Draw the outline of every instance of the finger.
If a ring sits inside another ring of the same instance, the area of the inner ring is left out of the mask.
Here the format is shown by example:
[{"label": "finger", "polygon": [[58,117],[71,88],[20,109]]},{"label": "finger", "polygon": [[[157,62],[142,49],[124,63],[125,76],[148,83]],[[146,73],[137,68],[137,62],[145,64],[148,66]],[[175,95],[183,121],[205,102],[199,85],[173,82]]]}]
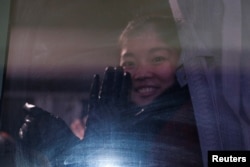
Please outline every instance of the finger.
[{"label": "finger", "polygon": [[129,103],[132,86],[132,84],[131,75],[127,72],[125,72],[123,76],[123,80],[122,85],[120,96],[120,104],[125,105],[127,105]]},{"label": "finger", "polygon": [[99,96],[101,102],[106,103],[107,103],[111,101],[112,94],[112,90],[114,83],[114,75],[115,71],[113,67],[107,67],[105,71],[103,82],[101,87],[100,96],[100,98]]},{"label": "finger", "polygon": [[117,67],[115,70],[114,82],[113,89],[113,96],[112,101],[115,103],[118,99],[119,101],[121,93],[123,78],[123,68],[121,67]]},{"label": "finger", "polygon": [[23,107],[25,111],[29,116],[34,117],[40,116],[40,115],[48,113],[48,112],[32,104],[26,102]]},{"label": "finger", "polygon": [[26,123],[25,122],[19,130],[19,137],[22,139],[24,139],[26,136],[28,129],[28,124]]},{"label": "finger", "polygon": [[93,108],[95,104],[96,105],[97,105],[98,97],[99,97],[100,83],[100,78],[98,74],[95,74],[93,80],[90,91],[89,104],[89,110]]},{"label": "finger", "polygon": [[[23,125],[21,127],[19,130],[19,135],[20,139],[24,140],[28,140],[29,136],[30,137],[29,135],[34,127],[35,126],[34,123],[35,118],[29,114],[25,116]],[[38,131],[38,129],[35,130],[36,131]],[[35,136],[30,136],[33,137]],[[34,132],[34,129],[33,131]]]}]

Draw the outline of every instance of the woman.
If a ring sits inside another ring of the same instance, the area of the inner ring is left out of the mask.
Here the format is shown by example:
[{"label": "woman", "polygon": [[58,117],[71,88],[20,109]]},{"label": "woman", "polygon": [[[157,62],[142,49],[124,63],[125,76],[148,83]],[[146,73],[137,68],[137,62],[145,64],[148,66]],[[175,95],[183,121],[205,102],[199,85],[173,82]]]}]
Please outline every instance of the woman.
[{"label": "woman", "polygon": [[[42,142],[46,145],[47,141],[53,141],[53,145],[59,152],[49,146],[49,150],[45,149],[51,161],[55,161],[55,157],[65,164],[80,164],[84,166],[98,167],[103,166],[141,166],[145,167],[150,166],[172,166],[176,167],[181,166],[202,166],[200,147],[193,111],[187,86],[180,88],[175,76],[181,51],[175,22],[171,18],[165,17],[157,17],[143,17],[130,22],[121,35],[119,40],[121,49],[120,66],[116,68],[110,67],[106,69],[103,81],[101,87],[98,75],[95,76],[90,94],[89,111],[87,125],[87,131],[82,142],[76,141],[67,130],[59,137],[61,142],[58,144],[57,140],[47,140]],[[47,138],[59,133],[52,132]],[[25,138],[25,132],[23,128],[21,135]],[[48,134],[51,128],[47,128],[46,133]],[[64,129],[62,124],[58,129]],[[44,144],[39,147],[44,149]],[[63,150],[68,150],[63,154]],[[26,122],[29,126],[30,121]],[[62,144],[68,147],[62,147]]]},{"label": "woman", "polygon": [[[123,72],[121,68],[107,68],[105,74],[101,87],[98,83],[98,77],[95,78],[92,89],[90,110],[88,124],[89,132],[86,136],[88,142],[88,137],[93,143],[93,138],[108,138],[103,142],[108,145],[106,152],[116,148],[122,157],[129,157],[129,155],[134,155],[125,161],[133,162],[134,166],[138,165],[145,166],[202,166],[200,147],[192,106],[187,86],[180,87],[176,79],[176,72],[181,51],[177,31],[174,20],[167,17],[150,16],[141,18],[131,21],[122,33],[119,40],[121,49],[120,64],[126,74],[122,76]],[[129,151],[127,151],[128,147],[133,148],[133,154]],[[125,146],[120,145],[121,141],[126,142]],[[101,141],[95,141],[96,144]]]},{"label": "woman", "polygon": [[173,21],[168,18],[160,17],[149,17],[147,18],[143,18],[137,21],[130,22],[120,37],[121,53],[120,65],[124,68],[124,70],[130,73],[132,78],[133,83],[132,96],[132,101],[139,105],[146,105],[153,101],[157,97],[174,84],[175,80],[175,72],[177,68],[178,58],[179,60],[180,49],[176,29]]}]

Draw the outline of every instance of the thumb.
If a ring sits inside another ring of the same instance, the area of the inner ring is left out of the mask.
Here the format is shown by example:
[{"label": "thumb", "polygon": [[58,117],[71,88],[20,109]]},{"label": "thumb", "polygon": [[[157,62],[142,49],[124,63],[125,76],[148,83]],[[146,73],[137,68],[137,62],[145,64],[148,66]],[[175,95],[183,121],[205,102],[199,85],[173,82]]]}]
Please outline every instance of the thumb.
[{"label": "thumb", "polygon": [[33,104],[31,104],[27,102],[26,102],[23,107],[23,108],[25,111],[25,113],[33,117],[35,117],[40,116],[45,114],[49,114],[50,113],[46,111],[41,108],[38,107]]}]

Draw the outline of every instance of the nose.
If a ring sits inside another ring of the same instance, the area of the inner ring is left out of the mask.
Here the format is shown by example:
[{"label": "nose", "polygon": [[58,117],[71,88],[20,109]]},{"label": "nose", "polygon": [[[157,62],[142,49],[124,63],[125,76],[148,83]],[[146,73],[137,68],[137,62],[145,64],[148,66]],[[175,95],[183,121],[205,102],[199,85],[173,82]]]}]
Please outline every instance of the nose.
[{"label": "nose", "polygon": [[138,64],[132,75],[132,77],[136,80],[143,80],[151,78],[153,73],[152,74],[153,70],[152,68],[149,64],[143,63],[139,63],[141,64]]}]

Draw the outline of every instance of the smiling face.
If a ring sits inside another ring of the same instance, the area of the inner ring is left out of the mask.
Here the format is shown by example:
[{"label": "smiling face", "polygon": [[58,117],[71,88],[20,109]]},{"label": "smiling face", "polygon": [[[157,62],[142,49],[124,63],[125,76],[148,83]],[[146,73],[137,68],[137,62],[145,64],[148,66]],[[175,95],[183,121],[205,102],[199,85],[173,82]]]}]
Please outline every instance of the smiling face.
[{"label": "smiling face", "polygon": [[156,31],[153,26],[148,25],[140,32],[129,36],[123,44],[121,50],[121,55],[120,64],[124,69],[126,71],[130,73],[132,78],[132,90],[131,95],[132,101],[136,104],[141,106],[146,105],[150,103],[172,85],[175,81],[175,72],[177,67],[178,57],[178,52],[171,48],[170,48],[168,44],[161,39]]}]

